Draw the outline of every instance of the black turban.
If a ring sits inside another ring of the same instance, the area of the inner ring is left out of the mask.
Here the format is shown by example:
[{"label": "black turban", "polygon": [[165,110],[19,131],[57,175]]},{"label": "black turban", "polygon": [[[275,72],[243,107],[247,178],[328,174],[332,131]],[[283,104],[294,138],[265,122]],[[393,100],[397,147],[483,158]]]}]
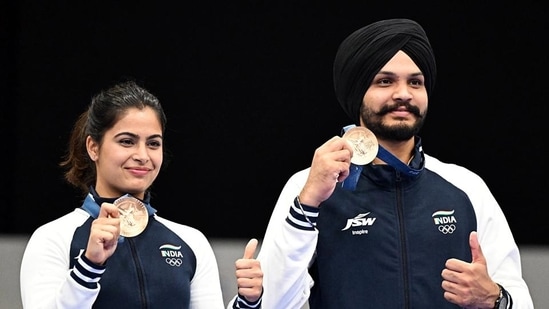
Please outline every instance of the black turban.
[{"label": "black turban", "polygon": [[374,77],[389,60],[400,50],[404,51],[420,69],[424,75],[427,94],[431,96],[436,76],[436,64],[433,52],[425,32],[419,24],[409,19],[390,19],[376,22],[357,30],[347,37],[340,45],[336,54],[333,70],[333,77],[336,96],[343,109],[352,120],[359,124],[360,110],[365,92],[370,86]]}]

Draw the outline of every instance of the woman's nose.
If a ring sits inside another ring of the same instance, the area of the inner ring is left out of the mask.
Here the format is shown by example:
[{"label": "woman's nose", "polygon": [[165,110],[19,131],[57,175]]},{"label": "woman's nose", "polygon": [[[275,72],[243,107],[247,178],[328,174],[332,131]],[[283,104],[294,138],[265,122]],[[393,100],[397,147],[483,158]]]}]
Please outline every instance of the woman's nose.
[{"label": "woman's nose", "polygon": [[133,154],[132,159],[143,164],[149,161],[148,149],[147,149],[146,145],[139,145],[135,154]]}]

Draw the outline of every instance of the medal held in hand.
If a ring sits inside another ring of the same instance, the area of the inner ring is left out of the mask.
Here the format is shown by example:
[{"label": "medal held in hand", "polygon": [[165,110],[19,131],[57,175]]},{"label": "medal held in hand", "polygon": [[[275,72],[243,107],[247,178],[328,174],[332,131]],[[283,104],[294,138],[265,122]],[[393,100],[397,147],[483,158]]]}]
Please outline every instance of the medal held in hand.
[{"label": "medal held in hand", "polygon": [[358,165],[365,165],[373,161],[377,155],[378,149],[378,143],[377,139],[373,133],[368,129],[364,127],[360,127],[356,126],[347,130],[342,137],[350,144],[353,149],[353,155],[351,159],[351,163]]},{"label": "medal held in hand", "polygon": [[119,198],[113,203],[118,207],[120,215],[120,235],[126,237],[133,237],[138,235],[144,230],[147,225],[148,221],[148,214],[146,206],[139,200],[131,196],[126,195]]}]

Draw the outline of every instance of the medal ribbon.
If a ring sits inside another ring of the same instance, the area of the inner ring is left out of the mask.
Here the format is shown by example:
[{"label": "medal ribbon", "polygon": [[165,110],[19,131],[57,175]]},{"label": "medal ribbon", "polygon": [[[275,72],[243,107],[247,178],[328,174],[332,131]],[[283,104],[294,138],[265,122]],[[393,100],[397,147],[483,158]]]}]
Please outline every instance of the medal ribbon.
[{"label": "medal ribbon", "polygon": [[[117,198],[102,198],[98,195],[93,186],[90,186],[90,191],[83,204],[81,208],[88,212],[93,218],[97,218],[99,214],[100,206],[102,202],[114,203]],[[149,216],[156,213],[156,209],[152,207],[149,203],[150,199],[150,195],[151,194],[147,193],[145,199],[141,200],[145,205],[147,209]]]},{"label": "medal ribbon", "polygon": [[[389,165],[393,167],[398,171],[406,175],[414,177],[420,174],[421,169],[415,169],[404,163],[397,158],[395,156],[380,145],[378,145],[378,152],[376,157],[387,163]],[[342,182],[342,188],[353,191],[355,189],[362,171],[363,166],[351,163],[349,176]],[[355,127],[353,123],[352,125],[348,125],[342,128],[341,134],[343,135],[348,129]]]},{"label": "medal ribbon", "polygon": [[[94,189],[90,187],[90,192],[85,199],[81,208],[90,214],[91,217],[96,218],[98,217],[100,211],[100,207],[98,203],[107,202],[113,203],[112,199],[103,199],[99,197]],[[153,213],[156,213],[156,209],[155,209],[148,203],[144,203],[150,217]],[[124,241],[125,237],[121,235],[118,240],[119,243],[122,243]],[[150,198],[145,199],[148,201]]]}]

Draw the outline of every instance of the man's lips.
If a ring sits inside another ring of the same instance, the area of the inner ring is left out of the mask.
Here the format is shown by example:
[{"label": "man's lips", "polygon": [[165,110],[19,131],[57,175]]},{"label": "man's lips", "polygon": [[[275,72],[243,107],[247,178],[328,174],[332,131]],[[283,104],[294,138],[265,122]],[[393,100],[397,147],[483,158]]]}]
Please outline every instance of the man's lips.
[{"label": "man's lips", "polygon": [[393,110],[395,111],[391,111],[389,114],[394,116],[397,117],[410,117],[408,116],[413,115],[413,113],[407,110]]}]

